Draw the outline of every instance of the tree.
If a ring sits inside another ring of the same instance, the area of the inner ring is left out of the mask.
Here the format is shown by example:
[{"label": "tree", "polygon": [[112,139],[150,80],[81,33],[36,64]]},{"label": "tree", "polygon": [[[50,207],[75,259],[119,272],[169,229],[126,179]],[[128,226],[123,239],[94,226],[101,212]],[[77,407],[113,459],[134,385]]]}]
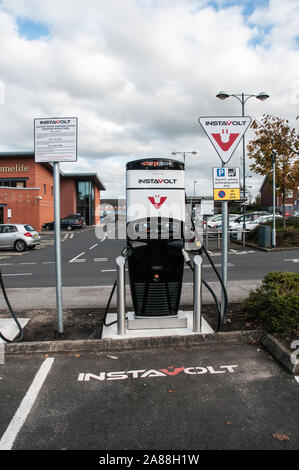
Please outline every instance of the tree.
[{"label": "tree", "polygon": [[276,162],[275,166],[276,172],[276,182],[277,194],[282,197],[283,213],[285,219],[285,201],[287,192],[291,190],[295,191],[296,188],[299,184],[299,137],[295,129],[289,126],[289,121],[278,117],[274,117],[265,113],[261,123],[256,120],[254,120],[251,126],[255,131],[255,136],[249,143],[247,147],[249,158],[253,160],[250,169],[257,173],[268,176],[271,184],[273,183],[273,170],[272,155],[274,151],[276,155]]}]

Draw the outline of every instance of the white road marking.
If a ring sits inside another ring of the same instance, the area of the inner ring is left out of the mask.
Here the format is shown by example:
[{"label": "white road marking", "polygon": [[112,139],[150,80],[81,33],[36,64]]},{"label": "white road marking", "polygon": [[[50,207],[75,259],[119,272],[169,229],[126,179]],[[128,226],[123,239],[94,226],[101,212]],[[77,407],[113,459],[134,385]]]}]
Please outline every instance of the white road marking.
[{"label": "white road marking", "polygon": [[288,262],[286,261],[290,261],[294,263],[299,263],[299,259],[284,259],[284,261]]},{"label": "white road marking", "polygon": [[108,258],[94,258],[93,261],[96,262],[108,261]]},{"label": "white road marking", "polygon": [[105,270],[101,270],[101,272],[116,272],[116,269],[107,269]]},{"label": "white road marking", "polygon": [[41,264],[55,264],[55,261],[46,261],[48,262],[44,262]]},{"label": "white road marking", "polygon": [[10,423],[2,437],[0,441],[0,450],[11,450],[13,446],[15,440],[34,404],[38,395],[49,372],[54,362],[54,358],[47,358],[42,364],[40,368],[35,376],[33,381],[21,403]]},{"label": "white road marking", "polygon": [[3,266],[10,266],[14,264],[12,263],[1,263],[0,265]]},{"label": "white road marking", "polygon": [[12,274],[2,274],[3,277],[14,276],[29,276],[33,274],[31,273],[14,273]]},{"label": "white road marking", "polygon": [[84,254],[86,253],[84,252],[81,253],[69,261],[69,263],[74,262],[79,262],[77,261],[81,262],[86,260],[78,260],[78,258]]},{"label": "white road marking", "polygon": [[71,234],[70,236],[71,240],[74,236],[74,234]]},{"label": "white road marking", "polygon": [[299,376],[296,376],[294,377],[298,384],[299,382]]},{"label": "white road marking", "polygon": [[34,265],[38,263],[34,262],[22,262],[19,264],[24,265]]},{"label": "white road marking", "polygon": [[91,250],[97,246],[99,244],[97,243],[95,244],[88,249]]},{"label": "white road marking", "polygon": [[66,234],[64,237],[65,240],[67,238],[69,234]]}]

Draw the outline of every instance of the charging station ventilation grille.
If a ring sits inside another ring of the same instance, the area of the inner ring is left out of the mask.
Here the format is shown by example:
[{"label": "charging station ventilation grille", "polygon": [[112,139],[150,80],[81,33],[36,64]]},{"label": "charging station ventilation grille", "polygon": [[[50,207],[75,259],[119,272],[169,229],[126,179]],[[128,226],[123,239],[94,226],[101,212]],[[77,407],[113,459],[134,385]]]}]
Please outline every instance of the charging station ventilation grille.
[{"label": "charging station ventilation grille", "polygon": [[135,283],[134,287],[136,295],[136,299],[135,312],[136,316],[154,316],[177,315],[178,308],[181,291],[181,282],[170,282],[168,283],[157,283],[159,284],[151,283],[148,284],[144,283]]}]

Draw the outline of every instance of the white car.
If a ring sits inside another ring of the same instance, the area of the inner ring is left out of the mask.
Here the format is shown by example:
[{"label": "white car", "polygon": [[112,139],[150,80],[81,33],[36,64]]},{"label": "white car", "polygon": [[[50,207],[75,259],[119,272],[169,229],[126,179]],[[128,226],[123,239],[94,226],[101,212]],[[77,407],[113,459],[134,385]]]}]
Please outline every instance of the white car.
[{"label": "white car", "polygon": [[[264,211],[259,211],[261,212],[249,212],[245,214],[245,223],[249,223],[254,221],[259,218],[267,216],[271,216],[272,215],[268,212]],[[243,221],[244,217],[243,214],[241,215],[233,221],[229,223],[229,228],[232,229],[238,224],[242,224],[243,227]]]},{"label": "white car", "polygon": [[[265,215],[250,221],[245,222],[245,227],[246,231],[251,231],[255,229],[258,225],[261,225],[268,222],[272,222],[273,220],[273,215]],[[233,238],[237,238],[237,233],[243,230],[243,221],[241,222],[232,224],[231,228],[230,226],[231,235]],[[280,215],[275,215],[275,219],[280,219],[283,217]]]},{"label": "white car", "polygon": [[0,224],[0,248],[14,248],[16,251],[21,252],[27,249],[31,248],[31,249],[40,244],[41,238],[38,232],[28,224]]},{"label": "white car", "polygon": [[[217,229],[217,230],[222,228],[222,217],[221,215],[220,220],[218,220],[211,222],[211,227],[208,224],[208,226],[213,229]],[[233,223],[236,219],[240,217],[240,214],[229,214],[229,224]]]}]

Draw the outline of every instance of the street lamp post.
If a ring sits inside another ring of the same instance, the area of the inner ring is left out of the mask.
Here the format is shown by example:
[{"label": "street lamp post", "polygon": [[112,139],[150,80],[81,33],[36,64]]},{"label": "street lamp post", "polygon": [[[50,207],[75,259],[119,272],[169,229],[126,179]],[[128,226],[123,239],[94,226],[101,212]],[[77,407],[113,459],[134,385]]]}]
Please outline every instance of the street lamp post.
[{"label": "street lamp post", "polygon": [[276,158],[276,154],[273,150],[271,157],[272,155],[273,173],[273,219],[272,238],[272,246],[275,247],[276,245],[276,225],[275,221],[276,203],[276,185],[275,178],[276,180],[275,168]]},{"label": "street lamp post", "polygon": [[[243,94],[245,93],[237,94],[229,94],[223,91],[221,91],[215,96],[223,101],[231,96],[234,97],[240,101],[242,108],[242,117],[246,116],[245,115],[245,104],[248,99],[254,97],[261,101],[265,101],[269,96],[266,92],[262,92],[256,95],[254,94]],[[246,213],[245,197],[246,191],[246,179],[245,158],[246,154],[245,149],[245,133],[242,138],[243,144],[243,194],[244,198],[243,211],[243,246],[245,246],[245,239],[246,221],[245,223]]]},{"label": "street lamp post", "polygon": [[194,183],[194,198],[195,196],[195,186],[197,182],[197,181],[192,182]]},{"label": "street lamp post", "polygon": [[198,153],[195,151],[191,151],[189,152],[172,152],[172,155],[182,155],[184,160],[184,167],[185,165],[186,157],[188,154],[192,154],[194,155]]}]

